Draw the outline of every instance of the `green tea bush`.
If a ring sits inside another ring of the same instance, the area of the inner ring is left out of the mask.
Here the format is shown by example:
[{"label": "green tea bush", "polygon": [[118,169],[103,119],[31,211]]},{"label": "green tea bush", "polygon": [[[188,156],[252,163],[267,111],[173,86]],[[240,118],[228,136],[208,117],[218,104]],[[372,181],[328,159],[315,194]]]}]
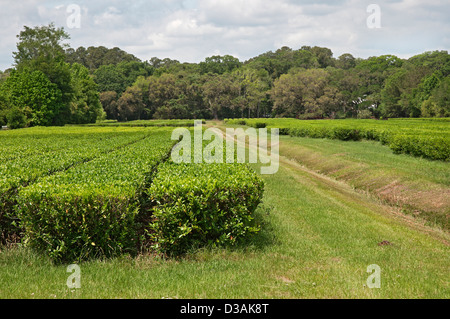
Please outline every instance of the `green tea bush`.
[{"label": "green tea bush", "polygon": [[450,142],[448,139],[437,137],[412,137],[408,135],[396,135],[392,140],[389,146],[393,151],[394,153],[399,154],[401,153],[408,154],[419,157],[430,158],[438,160],[449,161],[450,159]]},{"label": "green tea bush", "polygon": [[356,129],[340,127],[335,127],[332,129],[332,133],[331,138],[347,141],[350,140],[356,141],[361,140],[361,138],[360,131]]},{"label": "green tea bush", "polygon": [[257,232],[259,228],[252,223],[253,219],[252,215],[262,199],[264,184],[254,171],[244,164],[176,164],[169,162],[160,166],[156,177],[147,192],[147,196],[151,202],[151,221],[148,227],[148,235],[155,248],[169,255],[175,255],[182,254],[192,248],[208,245],[213,246],[232,244],[249,234]]},{"label": "green tea bush", "polygon": [[256,129],[262,128],[265,128],[266,127],[266,123],[262,122],[256,122],[255,121],[254,126]]},{"label": "green tea bush", "polygon": [[26,233],[25,242],[38,250],[44,252],[55,261],[62,261],[73,262],[95,257],[106,257],[132,250],[137,242],[134,233],[134,220],[139,210],[132,196],[109,196],[105,194],[97,194],[86,189],[85,193],[75,195],[68,192],[61,194],[54,194],[46,192],[30,192],[21,194],[19,206],[19,215]]},{"label": "green tea bush", "polygon": [[19,189],[34,183],[37,179],[66,170],[73,166],[79,165],[114,150],[142,139],[150,134],[148,129],[122,128],[85,128],[53,127],[49,128],[35,127],[17,131],[2,131],[0,135],[0,241],[4,244],[11,239],[17,240],[23,232],[20,223],[15,206]]},{"label": "green tea bush", "polygon": [[38,250],[46,252],[55,261],[73,261],[87,259],[93,257],[106,257],[125,252],[132,252],[136,249],[137,241],[136,217],[139,211],[139,205],[142,192],[153,176],[155,167],[167,157],[173,143],[170,139],[170,130],[160,129],[148,137],[128,146],[100,156],[87,163],[75,166],[63,172],[39,179],[32,185],[20,188],[17,197],[17,213],[25,233],[25,243]]},{"label": "green tea bush", "polygon": [[[402,153],[434,160],[441,160],[448,161],[450,149],[450,118],[439,118],[391,119],[382,121],[378,120],[366,119],[324,120],[304,120],[284,118],[273,118],[269,119],[247,119],[247,125],[255,127],[256,123],[264,122],[268,128],[279,128],[280,135],[288,135],[300,137],[323,138],[358,141],[362,139],[379,141],[380,143],[389,147],[397,154]],[[227,123],[234,124],[236,120],[229,119]]]}]

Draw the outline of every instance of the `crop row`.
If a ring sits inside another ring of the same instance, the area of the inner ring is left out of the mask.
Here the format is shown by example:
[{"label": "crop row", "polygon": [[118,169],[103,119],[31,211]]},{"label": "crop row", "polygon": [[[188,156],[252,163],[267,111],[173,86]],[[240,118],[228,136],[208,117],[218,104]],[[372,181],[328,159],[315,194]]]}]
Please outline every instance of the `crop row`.
[{"label": "crop row", "polygon": [[16,202],[17,191],[19,187],[31,184],[38,178],[66,170],[71,167],[91,160],[99,156],[137,141],[143,138],[149,134],[149,130],[116,128],[101,129],[95,128],[78,129],[58,128],[33,128],[15,131],[1,132],[0,136],[2,153],[9,154],[10,158],[0,161],[0,234],[3,241],[18,230],[15,225],[17,217],[13,207]]},{"label": "crop row", "polygon": [[258,226],[253,223],[253,213],[262,199],[264,186],[263,182],[250,167],[244,164],[207,164],[203,163],[193,164],[166,162],[158,170],[158,174],[146,193],[150,201],[151,210],[150,221],[148,225],[149,237],[153,247],[171,254],[178,254],[183,253],[192,248],[206,245],[215,246],[231,244],[244,237],[259,230]]},{"label": "crop row", "polygon": [[[263,184],[257,174],[244,164],[177,164],[167,160],[175,142],[171,140],[171,128],[152,128],[146,130],[144,135],[135,136],[120,148],[112,136],[102,139],[94,138],[99,144],[106,143],[111,149],[99,146],[88,161],[77,162],[76,154],[84,154],[81,148],[73,155],[57,149],[50,152],[54,158],[35,158],[42,166],[36,165],[38,172],[35,176],[16,183],[14,188],[5,187],[0,196],[7,200],[7,213],[3,215],[3,232],[11,231],[11,223],[16,223],[14,230],[21,233],[21,240],[26,244],[58,261],[77,261],[98,256],[111,256],[125,252],[134,252],[147,247],[169,254],[180,254],[195,246],[229,244],[259,229],[252,222],[252,215],[262,198]],[[72,165],[47,175],[46,169],[69,160],[67,156],[71,158]],[[16,159],[4,164],[11,171],[21,161]],[[25,170],[21,172],[30,174],[34,171]],[[82,131],[88,128],[77,128]]]},{"label": "crop row", "polygon": [[233,120],[227,120],[227,123],[232,124],[246,125],[258,128],[263,127],[279,128],[280,134],[302,137],[320,138],[324,138],[355,141],[363,139],[378,141],[390,147],[394,153],[398,154],[402,153],[434,160],[441,160],[446,161],[450,160],[450,119],[440,119],[436,120],[430,119],[398,119],[385,121],[379,120],[309,120],[283,119],[237,119]]},{"label": "crop row", "polygon": [[[168,126],[169,127],[189,127],[194,126],[194,120],[172,119],[169,120],[137,120],[125,122],[119,122],[115,120],[108,120],[92,124],[82,125],[85,126],[100,126],[113,127],[117,126],[128,127],[164,127]],[[205,124],[204,120],[201,121]]]},{"label": "crop row", "polygon": [[139,211],[139,202],[140,194],[152,175],[156,167],[167,155],[172,145],[169,130],[153,131],[150,136],[126,147],[100,156],[85,164],[75,166],[65,171],[41,178],[31,185],[19,189],[17,197],[17,213],[25,234],[25,241],[31,246],[46,253],[56,260],[72,260],[100,255],[108,256],[132,249],[136,244],[135,220]]}]

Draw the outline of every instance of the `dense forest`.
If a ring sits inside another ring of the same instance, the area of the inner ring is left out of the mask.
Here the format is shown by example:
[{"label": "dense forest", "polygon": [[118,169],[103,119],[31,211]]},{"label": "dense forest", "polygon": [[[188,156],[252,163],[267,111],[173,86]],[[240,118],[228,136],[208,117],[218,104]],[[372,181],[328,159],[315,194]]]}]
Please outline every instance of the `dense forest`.
[{"label": "dense forest", "polygon": [[207,119],[271,117],[290,117],[303,119],[344,118],[435,117],[450,117],[450,56],[447,51],[426,52],[403,60],[391,54],[362,59],[346,53],[335,58],[330,48],[303,46],[299,49],[284,47],[264,53],[244,62],[230,55],[208,57],[200,63],[183,63],[176,60],[153,57],[146,62],[118,48],[109,49],[104,46],[72,49],[65,41],[70,37],[63,29],[51,25],[31,28],[25,27],[18,36],[17,51],[13,53],[14,67],[0,73],[0,124],[14,128],[18,127],[92,123],[103,118],[124,121],[143,119]]}]

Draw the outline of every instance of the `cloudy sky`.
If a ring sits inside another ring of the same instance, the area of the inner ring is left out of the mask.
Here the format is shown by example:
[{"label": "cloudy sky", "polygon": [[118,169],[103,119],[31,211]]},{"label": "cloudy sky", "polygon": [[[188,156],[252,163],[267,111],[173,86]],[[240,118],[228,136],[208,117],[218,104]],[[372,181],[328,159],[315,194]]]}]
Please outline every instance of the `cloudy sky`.
[{"label": "cloudy sky", "polygon": [[72,48],[95,46],[118,47],[135,55],[143,61],[153,57],[177,59],[182,62],[201,62],[208,56],[230,54],[244,61],[259,54],[286,46],[297,49],[304,45],[329,47],[336,57],[346,52],[363,58],[385,54],[395,54],[403,59],[429,50],[450,50],[450,0],[383,0],[333,0],[268,0],[136,0],[132,1],[108,0],[68,0],[0,0],[0,71],[9,67],[13,64],[12,53],[16,48],[17,35],[25,25],[31,27],[53,22],[67,31],[71,38],[68,42]]}]

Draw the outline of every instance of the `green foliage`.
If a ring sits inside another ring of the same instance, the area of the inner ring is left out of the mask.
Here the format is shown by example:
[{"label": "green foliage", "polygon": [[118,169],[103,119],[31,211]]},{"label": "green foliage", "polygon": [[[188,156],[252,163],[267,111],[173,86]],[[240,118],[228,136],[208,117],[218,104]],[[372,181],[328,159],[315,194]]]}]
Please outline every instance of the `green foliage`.
[{"label": "green foliage", "polygon": [[94,257],[106,257],[125,252],[133,252],[137,247],[137,228],[136,219],[141,192],[151,179],[156,165],[166,157],[173,143],[170,139],[170,129],[154,129],[151,135],[126,147],[104,154],[84,164],[75,166],[65,171],[38,179],[36,183],[20,189],[17,199],[18,205],[18,215],[25,234],[25,242],[36,249],[45,252],[56,261],[68,261],[81,260]]},{"label": "green foliage", "polygon": [[102,65],[93,71],[95,81],[98,85],[99,92],[113,91],[120,95],[129,87],[134,83],[139,76],[147,77],[153,74],[153,68],[147,63],[133,61],[125,62],[126,61],[116,64],[112,64]]},{"label": "green foliage", "polygon": [[119,94],[125,91],[126,88],[125,83],[125,77],[115,65],[103,65],[95,70],[94,73],[95,82],[98,84],[98,88],[100,92],[113,91]]},{"label": "green foliage", "polygon": [[10,76],[0,88],[0,94],[6,102],[8,108],[18,108],[27,115],[30,125],[39,125],[43,126],[55,124],[59,115],[64,107],[61,92],[55,84],[51,83],[45,74],[37,70],[33,71],[26,69],[20,72],[16,71],[12,72]]},{"label": "green foliage", "polygon": [[78,63],[74,63],[71,67],[71,73],[72,85],[74,92],[73,100],[70,105],[71,107],[71,112],[70,123],[73,124],[95,123],[96,119],[101,118],[103,112],[104,112],[100,102],[99,95],[96,84],[90,75],[88,69]]},{"label": "green foliage", "polygon": [[[17,213],[14,208],[17,201],[17,190],[21,187],[32,184],[38,179],[51,175],[92,160],[97,157],[137,141],[145,137],[148,131],[141,128],[94,128],[66,127],[62,128],[56,127],[48,128],[37,127],[14,131],[2,131],[0,135],[0,231],[2,242],[10,237],[18,237],[22,231],[18,222]],[[14,227],[10,227],[14,221]]]},{"label": "green foliage", "polygon": [[316,56],[315,56],[310,47],[304,47],[299,50],[292,50],[291,48],[284,46],[274,52],[270,51],[253,58],[246,62],[246,65],[251,68],[257,70],[265,70],[273,80],[280,77],[283,74],[287,74],[291,68],[304,68],[306,69],[319,67],[319,63]]},{"label": "green foliage", "polygon": [[399,134],[394,136],[390,141],[389,146],[393,151],[394,153],[399,154],[401,153],[408,154],[415,156],[447,161],[450,160],[450,141],[448,138],[429,136],[416,136],[412,137],[409,135],[403,135]]},{"label": "green foliage", "polygon": [[96,47],[92,46],[86,48],[82,46],[76,49],[71,48],[65,49],[66,58],[66,62],[71,63],[69,64],[77,63],[82,65],[89,69],[92,72],[97,69],[104,65],[116,65],[123,62],[140,62],[140,60],[133,55],[126,52],[117,47],[110,49],[103,46]]},{"label": "green foliage", "polygon": [[330,75],[327,71],[320,69],[312,69],[306,70],[301,69],[295,70],[288,74],[282,75],[279,79],[275,80],[271,94],[274,104],[274,112],[279,115],[289,117],[299,117],[305,114],[314,114],[314,117],[322,118],[330,115],[337,110],[341,99],[341,95],[338,91],[336,87],[332,86],[330,80]]},{"label": "green foliage", "polygon": [[449,96],[450,88],[450,75],[438,82],[433,87],[430,91],[428,98],[422,102],[421,107],[422,116],[435,117],[450,117],[450,94]]},{"label": "green foliage", "polygon": [[0,127],[3,126],[7,125],[7,115],[8,111],[6,109],[4,110],[0,109]]},{"label": "green foliage", "polygon": [[[388,121],[356,119],[338,120],[306,120],[286,119],[247,119],[245,124],[254,127],[263,121],[268,128],[279,128],[279,134],[303,137],[322,138],[357,141],[362,139],[375,140],[390,147],[394,153],[398,154],[402,153],[434,160],[450,161],[450,138],[449,125],[450,119],[446,118],[440,119],[391,119]],[[239,124],[241,120],[226,120],[227,123],[234,124]]]},{"label": "green foliage", "polygon": [[358,113],[357,118],[360,119],[370,119],[373,115],[371,111],[367,109],[366,110],[362,110]]},{"label": "green foliage", "polygon": [[[73,262],[98,257],[108,257],[126,252],[133,253],[151,244],[161,252],[178,254],[199,246],[232,244],[249,234],[258,231],[258,227],[254,224],[252,215],[262,198],[263,182],[250,168],[242,164],[175,164],[171,162],[160,164],[168,158],[174,141],[170,140],[172,129],[162,128],[92,128],[66,127],[62,128],[33,128],[19,131],[15,134],[11,131],[2,132],[0,148],[0,173],[3,178],[0,182],[0,231],[3,243],[16,236],[23,236],[23,243],[48,255],[57,262]],[[8,155],[1,151],[2,147],[12,150]]]},{"label": "green foliage", "polygon": [[19,33],[18,37],[17,52],[13,53],[14,60],[17,68],[20,70],[23,68],[39,69],[41,66],[57,64],[64,61],[65,54],[64,49],[68,46],[62,42],[69,39],[69,35],[65,32],[63,28],[56,28],[53,23],[52,23],[47,26],[42,26],[31,28],[24,26],[24,30]]},{"label": "green foliage", "polygon": [[87,192],[74,197],[70,194],[56,195],[35,192],[21,195],[26,197],[26,202],[19,196],[19,204],[21,208],[18,215],[25,230],[27,244],[36,249],[45,253],[56,261],[75,262],[95,257],[107,257],[117,255],[126,251],[130,251],[136,243],[133,234],[134,219],[137,214],[136,202],[114,196],[99,196]]},{"label": "green foliage", "polygon": [[25,26],[18,36],[17,52],[13,54],[17,69],[13,71],[0,87],[0,104],[5,104],[6,108],[19,107],[26,116],[30,125],[63,125],[67,123],[90,123],[94,122],[103,115],[98,96],[97,88],[87,69],[81,65],[76,63],[71,66],[65,62],[65,49],[68,45],[62,42],[70,38],[63,28],[55,28],[54,23],[47,26],[31,28]]},{"label": "green foliage", "polygon": [[228,72],[228,73],[241,66],[241,62],[236,58],[229,55],[221,56],[215,55],[217,56],[207,57],[204,62],[200,62],[199,66],[201,74],[211,73],[218,74],[222,74]]},{"label": "green foliage", "polygon": [[152,218],[149,227],[149,239],[157,249],[165,253],[177,255],[184,253],[193,248],[204,246],[218,246],[232,244],[250,234],[258,231],[258,227],[254,224],[252,215],[262,198],[263,190],[263,183],[256,173],[246,166],[241,164],[183,164],[165,163],[158,168],[158,174],[147,192],[150,202]]},{"label": "green foliage", "polygon": [[113,91],[106,91],[100,93],[99,98],[102,106],[105,112],[108,119],[118,119],[119,113],[118,115],[117,102],[117,92]]},{"label": "green foliage", "polygon": [[25,115],[22,110],[16,107],[12,107],[8,112],[6,116],[8,128],[13,129],[24,128],[27,124],[27,119]]},{"label": "green foliage", "polygon": [[[194,126],[194,120],[188,120],[172,119],[170,120],[140,120],[124,122],[119,122],[112,120],[100,121],[94,124],[90,124],[85,126],[107,126],[114,127],[112,126],[131,127],[166,127],[164,126],[171,127],[189,127]],[[202,120],[202,124],[206,124],[205,120]]]},{"label": "green foliage", "polygon": [[[376,56],[365,59],[355,58],[348,52],[335,59],[330,48],[304,46],[297,50],[284,46],[274,52],[270,51],[243,62],[230,55],[208,57],[201,63],[181,63],[177,60],[153,58],[144,62],[116,47],[111,49],[102,46],[73,49],[63,42],[69,38],[65,31],[52,25],[26,29],[19,34],[18,51],[13,54],[19,71],[26,68],[41,71],[61,91],[62,107],[51,125],[60,125],[68,123],[90,123],[101,117],[122,121],[145,119],[225,118],[262,117],[293,117],[301,119],[364,117],[388,117],[448,116],[448,91],[442,83],[450,74],[450,57],[447,51],[424,52],[407,60],[391,55]],[[98,109],[97,97],[90,93],[94,87],[90,83],[87,88],[81,89],[77,79],[71,79],[74,73],[70,66],[76,64],[84,65],[93,77],[101,97],[104,112]]]}]

